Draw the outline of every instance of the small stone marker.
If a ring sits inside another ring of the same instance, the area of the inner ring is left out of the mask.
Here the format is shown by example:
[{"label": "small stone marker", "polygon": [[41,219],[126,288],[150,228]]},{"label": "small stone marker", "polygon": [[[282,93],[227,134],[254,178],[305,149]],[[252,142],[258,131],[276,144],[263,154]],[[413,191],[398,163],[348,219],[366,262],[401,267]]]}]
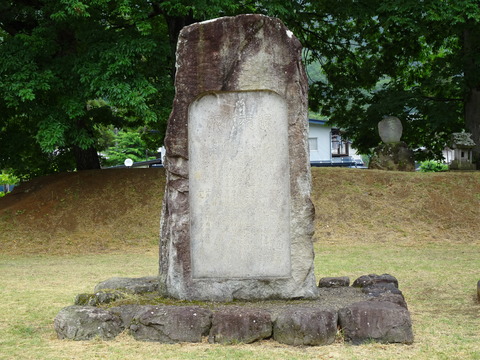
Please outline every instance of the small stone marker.
[{"label": "small stone marker", "polygon": [[312,242],[314,210],[310,197],[311,180],[308,153],[307,79],[301,62],[301,44],[279,20],[259,15],[241,15],[236,17],[226,17],[185,27],[180,34],[177,51],[176,95],[165,138],[167,183],[162,214],[160,252],[160,293],[176,298],[220,301],[266,299],[311,298],[317,295],[313,270],[313,247]]}]

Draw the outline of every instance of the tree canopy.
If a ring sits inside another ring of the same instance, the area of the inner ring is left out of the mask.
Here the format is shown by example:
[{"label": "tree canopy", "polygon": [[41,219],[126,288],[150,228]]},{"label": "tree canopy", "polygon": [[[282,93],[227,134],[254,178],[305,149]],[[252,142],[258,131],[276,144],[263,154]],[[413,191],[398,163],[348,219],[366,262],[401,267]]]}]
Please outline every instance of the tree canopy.
[{"label": "tree canopy", "polygon": [[[465,0],[452,2],[432,0],[421,1],[407,0],[396,2],[386,0],[364,1],[345,0],[332,2],[323,1],[310,4],[312,17],[308,22],[304,18],[300,25],[304,27],[308,24],[307,31],[298,30],[309,53],[307,60],[320,62],[326,76],[324,80],[313,79],[310,94],[311,106],[344,130],[359,150],[365,153],[379,142],[375,124],[385,116],[397,116],[402,120],[404,127],[404,139],[410,147],[417,150],[417,159],[440,157],[442,148],[447,144],[451,133],[465,129],[473,133],[475,142],[480,146],[480,70],[478,64],[480,56],[480,8],[477,0]],[[477,159],[480,147],[476,146]]]},{"label": "tree canopy", "polygon": [[[0,167],[10,167],[16,169],[25,161],[39,164],[39,172],[49,172],[53,170],[99,168],[99,163],[96,149],[99,125],[132,126],[143,124],[161,131],[164,127],[173,92],[171,75],[172,53],[168,41],[168,29],[164,21],[152,15],[153,5],[144,1],[118,1],[98,0],[94,1],[18,0],[2,2],[0,10],[0,47],[2,55],[0,59]],[[58,154],[63,154],[66,161],[45,169],[41,164]],[[32,164],[27,165],[33,171]]]},{"label": "tree canopy", "polygon": [[160,146],[173,97],[174,55],[178,34],[182,27],[196,21],[241,13],[259,13],[279,17],[297,36],[304,45],[306,63],[320,68],[319,74],[310,78],[310,106],[346,132],[360,151],[366,153],[380,142],[375,126],[383,116],[398,116],[404,124],[404,141],[418,152],[418,159],[438,157],[451,132],[464,128],[473,133],[475,142],[480,146],[480,73],[478,65],[480,54],[480,8],[476,0],[433,0],[417,1],[359,0],[317,1],[289,0],[241,1],[225,0],[92,0],[5,0],[0,3],[0,153],[0,168],[13,168],[17,174],[33,176],[61,170],[98,168],[99,129],[105,126],[132,128],[143,126],[156,131],[148,140]]}]

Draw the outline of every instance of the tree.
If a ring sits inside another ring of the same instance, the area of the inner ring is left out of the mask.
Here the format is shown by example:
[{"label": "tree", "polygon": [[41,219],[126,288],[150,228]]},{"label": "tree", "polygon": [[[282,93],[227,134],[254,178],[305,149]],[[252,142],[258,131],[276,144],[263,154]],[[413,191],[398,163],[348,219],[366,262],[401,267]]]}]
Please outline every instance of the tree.
[{"label": "tree", "polygon": [[[99,125],[136,125],[143,124],[161,131],[164,127],[173,92],[171,73],[171,46],[162,39],[168,38],[168,30],[164,20],[151,14],[153,10],[153,3],[137,0],[125,1],[93,0],[89,1],[17,0],[1,2],[0,9],[0,127],[1,152],[0,167],[19,168],[19,162],[32,157],[37,159],[51,158],[60,153],[73,160],[77,170],[96,168],[100,167],[96,146]],[[20,125],[22,138],[8,136]],[[47,167],[40,172],[48,173],[54,169]],[[72,168],[72,161],[60,170]],[[17,147],[20,143],[26,154]],[[20,172],[33,172],[22,168]]]},{"label": "tree", "polygon": [[[171,0],[5,0],[0,5],[0,168],[18,168],[29,162],[38,163],[36,174],[73,169],[99,168],[97,152],[99,131],[103,126],[128,127],[144,126],[158,131],[148,141],[161,143],[172,101],[176,42],[181,28],[196,21],[241,13],[259,13],[279,17],[297,36],[304,45],[306,64],[318,63],[322,67],[321,77],[311,78],[310,103],[312,110],[319,111],[335,125],[342,127],[358,149],[366,153],[379,142],[375,125],[385,115],[398,116],[404,123],[404,140],[413,148],[426,150],[418,154],[428,157],[438,156],[450,133],[465,127],[473,133],[478,157],[480,145],[480,77],[478,68],[480,11],[477,0],[442,1],[436,0],[394,2],[386,0],[281,0],[255,1],[243,0]],[[17,128],[22,136],[10,136]],[[17,170],[28,174],[30,168]]]},{"label": "tree", "polygon": [[105,151],[105,159],[102,159],[102,163],[106,166],[124,165],[125,159],[129,158],[136,162],[148,160],[151,158],[150,155],[153,151],[149,149],[146,142],[142,139],[140,131],[130,131],[120,130],[113,133],[112,144]]},{"label": "tree", "polygon": [[407,0],[400,2],[384,0],[342,0],[334,2],[323,0],[303,4],[300,16],[293,14],[285,21],[299,37],[307,49],[307,62],[321,64],[325,79],[312,79],[310,90],[310,103],[312,108],[346,131],[348,137],[354,140],[354,145],[363,152],[367,152],[379,143],[375,124],[385,116],[398,116],[404,124],[404,140],[417,151],[417,158],[438,158],[451,133],[465,128],[471,132],[477,145],[475,156],[480,160],[480,8],[477,0],[464,0],[455,2],[431,0],[421,1]]}]

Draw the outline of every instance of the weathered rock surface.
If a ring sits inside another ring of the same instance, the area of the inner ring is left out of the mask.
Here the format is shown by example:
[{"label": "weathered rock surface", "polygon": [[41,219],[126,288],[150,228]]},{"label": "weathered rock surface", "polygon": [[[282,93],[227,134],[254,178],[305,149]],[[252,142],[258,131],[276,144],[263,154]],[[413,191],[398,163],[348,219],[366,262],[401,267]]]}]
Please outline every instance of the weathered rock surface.
[{"label": "weathered rock surface", "polygon": [[207,336],[211,325],[212,312],[208,310],[200,307],[186,306],[144,306],[142,311],[134,315],[129,328],[131,333],[136,340],[149,341],[156,341],[164,343],[193,342],[202,342],[202,336]]},{"label": "weathered rock surface", "polygon": [[269,311],[258,309],[252,309],[241,307],[233,307],[220,310],[214,313],[212,321],[212,326],[209,335],[209,343],[217,343],[228,344],[241,342],[242,343],[251,343],[272,336],[272,320]]},{"label": "weathered rock surface", "polygon": [[339,324],[343,331],[346,340],[355,344],[359,344],[370,341],[374,341],[382,343],[398,343],[411,344],[414,340],[411,321],[409,313],[405,308],[391,302],[379,301],[366,301],[356,303],[339,310]]},{"label": "weathered rock surface", "polygon": [[143,313],[148,305],[128,304],[130,305],[124,305],[116,307],[109,308],[108,310],[112,313],[116,315],[121,319],[122,323],[122,327],[126,329],[130,328],[134,319],[141,313]]},{"label": "weathered rock surface", "polygon": [[334,342],[337,331],[337,311],[333,310],[324,310],[313,308],[301,308],[293,307],[291,308],[286,308],[279,314],[274,322],[273,333],[274,340],[285,344],[298,346],[301,345],[308,345],[313,346],[330,344]]},{"label": "weathered rock surface", "polygon": [[396,143],[400,142],[401,136],[402,136],[403,128],[401,121],[397,117],[389,116],[381,120],[378,124],[378,131],[381,139],[385,144],[392,143]]},{"label": "weathered rock surface", "polygon": [[352,285],[354,287],[359,287],[363,288],[385,284],[393,284],[398,289],[398,280],[394,276],[387,274],[378,275],[376,274],[370,274],[361,276],[354,281]]},{"label": "weathered rock surface", "polygon": [[97,337],[106,340],[110,340],[116,337],[123,329],[120,317],[106,310],[89,306],[78,306],[75,305],[64,308],[59,312],[54,321],[54,327],[59,339],[84,340],[88,340]]},{"label": "weathered rock surface", "polygon": [[[176,95],[165,138],[166,153],[165,162],[167,182],[162,214],[160,250],[160,293],[174,298],[217,301],[268,299],[314,298],[318,294],[313,269],[314,254],[312,242],[314,210],[310,197],[311,181],[308,146],[307,78],[301,60],[301,44],[279,20],[259,15],[242,15],[235,17],[226,17],[185,27],[180,33],[177,50]],[[267,186],[264,196],[257,196],[259,181],[242,181],[250,178],[249,172],[282,191],[287,196],[279,196]],[[263,149],[274,150],[262,137],[271,135],[270,129],[284,129],[272,137],[282,145],[272,152],[275,156],[264,156]],[[202,160],[214,169],[215,177],[205,175],[194,165],[193,156],[207,157]],[[207,240],[204,248],[190,231],[191,226],[205,234],[216,235],[201,237]],[[221,136],[214,141],[190,143],[199,137],[200,141],[216,129]],[[215,211],[208,199],[214,197],[222,206],[222,212]],[[225,186],[206,183],[211,178],[227,179]],[[210,257],[221,259],[218,263],[206,261],[202,258],[202,250]],[[255,216],[260,205],[263,216]],[[191,152],[193,147],[209,150]],[[284,228],[277,237],[270,235]],[[223,232],[232,236],[217,236]],[[209,216],[195,216],[206,212]],[[213,116],[204,116],[207,110]],[[239,161],[247,157],[252,161]],[[191,174],[191,168],[199,170]],[[231,171],[225,171],[226,164]],[[268,207],[272,202],[278,205]]]},{"label": "weathered rock surface", "polygon": [[150,292],[154,292],[158,291],[159,287],[159,276],[147,276],[149,277],[134,278],[116,277],[108,279],[100,283],[95,286],[94,291],[96,293],[102,290],[115,290],[124,291],[135,294],[145,293]]},{"label": "weathered rock surface", "polygon": [[77,295],[74,301],[75,305],[86,306],[84,305],[93,306],[97,306],[101,304],[107,304],[122,298],[126,295],[121,292],[117,291],[111,292],[100,291],[93,294],[85,294],[87,293]]},{"label": "weathered rock surface", "polygon": [[407,144],[401,141],[397,143],[392,143],[382,144],[375,148],[374,153],[369,163],[369,168],[372,169],[396,171],[415,171],[415,167],[414,154],[412,150],[408,148]]},{"label": "weathered rock surface", "polygon": [[349,277],[344,276],[342,277],[325,277],[320,279],[319,282],[319,287],[328,288],[343,287],[347,287],[350,285],[350,281]]}]

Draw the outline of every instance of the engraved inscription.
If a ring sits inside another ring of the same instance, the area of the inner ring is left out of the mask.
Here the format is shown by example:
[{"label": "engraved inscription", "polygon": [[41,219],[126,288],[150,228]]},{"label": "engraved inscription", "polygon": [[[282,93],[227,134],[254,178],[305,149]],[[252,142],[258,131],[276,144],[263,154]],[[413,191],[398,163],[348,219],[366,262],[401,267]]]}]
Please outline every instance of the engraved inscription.
[{"label": "engraved inscription", "polygon": [[212,278],[277,278],[290,276],[290,188],[288,146],[288,127],[286,103],[277,93],[266,91],[234,92],[208,94],[198,99],[189,107],[189,166],[190,228],[192,273],[193,279]]}]

